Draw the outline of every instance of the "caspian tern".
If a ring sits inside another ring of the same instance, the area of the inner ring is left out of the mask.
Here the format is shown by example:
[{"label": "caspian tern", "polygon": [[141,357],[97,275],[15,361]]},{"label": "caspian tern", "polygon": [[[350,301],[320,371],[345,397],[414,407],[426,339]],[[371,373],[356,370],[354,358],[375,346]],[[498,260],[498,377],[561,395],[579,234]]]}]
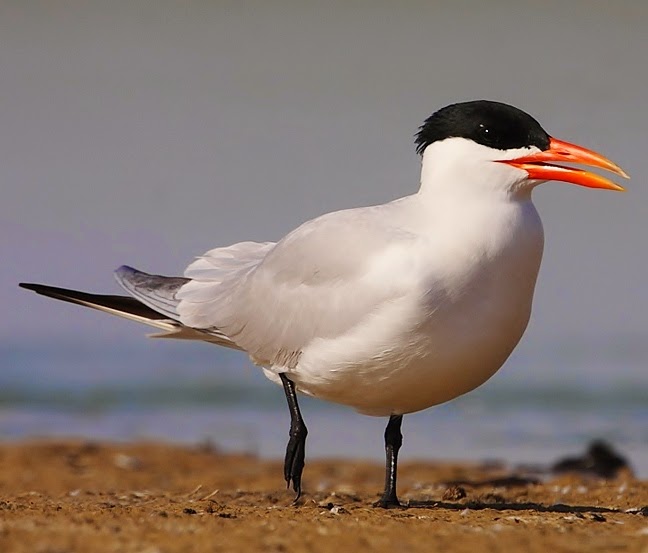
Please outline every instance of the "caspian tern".
[{"label": "caspian tern", "polygon": [[533,189],[547,179],[594,188],[623,191],[622,187],[596,173],[552,164],[556,162],[580,163],[629,177],[619,166],[597,153],[551,137],[534,118],[513,106],[490,101],[473,101],[447,106],[426,119],[415,138],[423,164],[419,192],[385,204],[328,213],[303,224],[276,243],[243,242],[210,250],[188,266],[182,278],[153,275],[125,266],[116,271],[117,280],[130,296],[102,296],[36,284],[20,284],[43,295],[87,306],[159,328],[162,337],[201,340],[246,352],[270,380],[282,385],[290,408],[291,425],[284,466],[284,478],[300,498],[307,430],[298,405],[296,391],[352,407],[364,414],[390,417],[385,431],[386,475],[384,492],[377,505],[387,507],[400,505],[396,492],[397,458],[402,441],[401,424],[403,415],[446,402],[480,386],[500,368],[519,341],[527,325],[543,249],[543,227],[531,198]]}]

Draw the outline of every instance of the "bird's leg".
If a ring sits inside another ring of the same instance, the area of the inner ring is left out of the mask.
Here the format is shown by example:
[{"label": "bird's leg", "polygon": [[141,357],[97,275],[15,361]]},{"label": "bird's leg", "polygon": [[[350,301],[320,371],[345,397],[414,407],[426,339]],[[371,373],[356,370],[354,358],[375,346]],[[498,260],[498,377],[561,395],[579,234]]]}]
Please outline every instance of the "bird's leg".
[{"label": "bird's leg", "polygon": [[288,487],[292,484],[293,489],[296,493],[294,502],[298,501],[301,495],[301,481],[305,457],[305,445],[307,434],[307,429],[301,414],[298,403],[294,384],[284,373],[280,373],[280,376],[290,411],[291,419],[290,429],[284,464],[284,476]]},{"label": "bird's leg", "polygon": [[401,425],[402,421],[402,415],[391,415],[384,434],[385,441],[386,461],[385,485],[383,494],[381,498],[375,505],[383,508],[396,507],[401,506],[396,494],[397,468],[398,453],[402,443]]}]

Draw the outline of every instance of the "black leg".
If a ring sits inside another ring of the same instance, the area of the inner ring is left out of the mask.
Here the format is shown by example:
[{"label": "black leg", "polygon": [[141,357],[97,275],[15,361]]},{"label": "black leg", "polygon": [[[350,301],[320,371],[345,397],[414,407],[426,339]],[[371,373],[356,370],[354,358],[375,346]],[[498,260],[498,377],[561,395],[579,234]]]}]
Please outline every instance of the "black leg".
[{"label": "black leg", "polygon": [[376,505],[385,508],[401,506],[396,494],[397,466],[398,453],[402,443],[401,425],[402,421],[402,415],[392,415],[389,419],[384,436],[385,440],[386,462],[385,487],[383,495]]},{"label": "black leg", "polygon": [[286,451],[284,466],[284,476],[288,487],[292,484],[293,490],[297,493],[294,502],[297,502],[301,495],[301,481],[305,457],[305,445],[307,434],[307,430],[299,408],[294,383],[282,372],[280,376],[290,411],[291,419],[289,438]]}]

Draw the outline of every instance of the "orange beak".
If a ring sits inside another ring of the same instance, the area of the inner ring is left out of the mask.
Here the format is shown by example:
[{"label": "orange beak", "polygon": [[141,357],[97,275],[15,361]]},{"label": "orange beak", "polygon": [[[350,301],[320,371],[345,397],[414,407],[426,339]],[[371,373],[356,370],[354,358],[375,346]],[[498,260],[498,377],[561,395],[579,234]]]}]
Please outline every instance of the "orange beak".
[{"label": "orange beak", "polygon": [[576,145],[550,137],[550,146],[547,150],[512,160],[502,160],[501,162],[526,171],[530,179],[539,180],[553,180],[571,183],[587,187],[620,191],[624,191],[623,187],[600,175],[579,169],[552,164],[551,162],[562,162],[577,163],[608,170],[626,179],[630,176],[616,164],[598,153]]}]

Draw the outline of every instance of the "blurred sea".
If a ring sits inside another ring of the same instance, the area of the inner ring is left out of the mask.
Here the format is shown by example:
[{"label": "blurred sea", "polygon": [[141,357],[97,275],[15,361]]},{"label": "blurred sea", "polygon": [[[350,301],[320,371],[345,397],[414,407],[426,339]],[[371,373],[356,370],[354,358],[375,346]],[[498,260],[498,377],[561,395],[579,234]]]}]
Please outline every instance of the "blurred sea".
[{"label": "blurred sea", "polygon": [[[242,451],[267,457],[282,457],[290,421],[282,390],[265,379],[241,354],[205,345],[142,340],[124,345],[29,344],[0,347],[0,439],[79,437],[101,440],[161,440],[183,443],[209,442],[227,451]],[[493,379],[476,391],[454,401],[405,418],[403,459],[503,459],[510,463],[549,463],[561,456],[580,453],[592,439],[603,438],[628,457],[639,476],[648,478],[648,392],[642,359],[646,359],[644,342],[639,337],[611,344],[570,342],[570,346],[555,345],[522,357],[515,355]],[[382,434],[386,420],[359,415],[349,409],[304,397],[301,402],[309,433],[308,456],[383,459]]]}]

